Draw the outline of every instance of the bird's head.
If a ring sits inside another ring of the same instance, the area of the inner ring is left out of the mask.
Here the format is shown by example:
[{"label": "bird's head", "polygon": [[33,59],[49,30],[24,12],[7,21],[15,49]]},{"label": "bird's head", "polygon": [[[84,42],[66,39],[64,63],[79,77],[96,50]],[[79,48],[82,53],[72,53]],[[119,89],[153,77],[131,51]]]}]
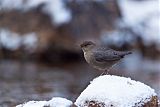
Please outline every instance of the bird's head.
[{"label": "bird's head", "polygon": [[92,49],[97,45],[91,41],[85,41],[80,45],[82,49],[84,52],[88,51]]}]

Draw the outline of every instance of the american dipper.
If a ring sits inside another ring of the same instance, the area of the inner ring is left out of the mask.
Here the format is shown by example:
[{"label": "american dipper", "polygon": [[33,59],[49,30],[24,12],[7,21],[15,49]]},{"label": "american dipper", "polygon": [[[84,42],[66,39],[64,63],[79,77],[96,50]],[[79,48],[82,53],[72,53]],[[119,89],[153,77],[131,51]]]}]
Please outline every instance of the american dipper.
[{"label": "american dipper", "polygon": [[125,57],[124,56],[133,53],[130,51],[117,51],[104,46],[99,46],[94,43],[91,41],[85,41],[80,45],[84,53],[85,60],[92,66],[97,69],[105,71],[108,71],[109,69],[110,68],[115,64],[121,59]]}]

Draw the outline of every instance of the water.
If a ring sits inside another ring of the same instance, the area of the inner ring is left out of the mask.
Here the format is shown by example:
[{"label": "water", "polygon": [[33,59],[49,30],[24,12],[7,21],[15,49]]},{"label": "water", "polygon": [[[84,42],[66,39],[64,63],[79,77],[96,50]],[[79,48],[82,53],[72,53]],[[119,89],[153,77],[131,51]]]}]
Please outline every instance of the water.
[{"label": "water", "polygon": [[[44,64],[41,64],[33,62],[24,62],[9,60],[4,60],[0,62],[0,105],[3,107],[11,107],[18,104],[28,101],[33,100],[48,100],[55,96],[64,97],[74,102],[81,92],[82,92],[92,79],[101,74],[102,73],[90,67],[87,63],[81,62],[66,64],[62,64],[58,66],[48,66]],[[157,93],[160,93],[158,90],[160,90],[159,84],[160,82],[160,72],[149,73],[137,71],[138,72],[129,71],[124,69],[120,67],[116,67],[109,71],[109,74],[119,75],[123,76],[130,77],[133,79],[138,80],[145,83],[149,85],[155,89]]]}]

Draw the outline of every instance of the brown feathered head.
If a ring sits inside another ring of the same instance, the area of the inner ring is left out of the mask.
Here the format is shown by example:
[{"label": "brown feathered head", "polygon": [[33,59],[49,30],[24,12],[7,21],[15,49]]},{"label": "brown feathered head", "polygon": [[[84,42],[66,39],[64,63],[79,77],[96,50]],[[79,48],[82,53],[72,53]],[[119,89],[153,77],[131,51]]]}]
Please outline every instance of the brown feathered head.
[{"label": "brown feathered head", "polygon": [[91,41],[85,41],[80,45],[83,51],[86,51],[92,49],[96,44]]},{"label": "brown feathered head", "polygon": [[80,46],[82,47],[80,48],[86,47],[91,45],[95,45],[96,44],[91,41],[84,41]]}]

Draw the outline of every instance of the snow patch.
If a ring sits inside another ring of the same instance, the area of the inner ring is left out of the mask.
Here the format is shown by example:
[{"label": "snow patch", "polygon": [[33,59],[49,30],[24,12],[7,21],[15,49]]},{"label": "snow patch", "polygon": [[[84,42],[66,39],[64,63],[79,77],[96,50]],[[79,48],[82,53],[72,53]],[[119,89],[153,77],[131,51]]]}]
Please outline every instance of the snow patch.
[{"label": "snow patch", "polygon": [[26,103],[15,106],[17,107],[71,107],[71,106],[73,103],[71,101],[64,98],[56,97],[52,98],[51,100],[47,101],[30,101]]},{"label": "snow patch", "polygon": [[22,38],[22,44],[26,49],[27,50],[35,49],[37,46],[38,38],[37,40],[37,35],[36,34],[32,32],[33,33],[24,34],[26,35],[21,36]]},{"label": "snow patch", "polygon": [[15,106],[18,107],[43,107],[44,105],[45,103],[46,105],[46,101],[29,101],[29,102]]},{"label": "snow patch", "polygon": [[75,103],[78,106],[84,106],[85,102],[88,101],[96,101],[104,103],[107,107],[111,104],[115,107],[131,107],[135,106],[135,103],[140,102],[145,103],[143,102],[148,102],[152,96],[155,96],[156,94],[154,90],[148,86],[140,82],[132,80],[129,78],[122,77],[110,75],[103,75],[105,76],[100,76],[94,79],[90,84],[81,94],[77,99]]},{"label": "snow patch", "polygon": [[101,39],[104,44],[109,45],[114,45],[118,47],[122,47],[120,46],[124,45],[124,43],[126,43],[131,44],[135,42],[137,40],[133,37],[134,36],[130,34],[122,31],[115,30],[115,31],[108,32],[104,32],[101,36]]},{"label": "snow patch", "polygon": [[125,23],[132,25],[138,24],[139,23],[144,20],[144,18],[148,17],[148,14],[150,18],[150,15],[157,14],[158,11],[159,13],[159,1],[155,0],[148,0],[142,1],[126,0],[118,0],[119,5],[122,12],[122,16],[124,21],[125,21]]},{"label": "snow patch", "polygon": [[125,0],[119,0],[119,3],[120,9],[122,13],[122,19],[124,23],[125,26],[129,27],[140,36],[143,40],[146,46],[152,43],[156,43],[158,49],[159,47],[160,49],[160,11],[159,7],[160,3],[158,0],[147,0],[143,1]]},{"label": "snow patch", "polygon": [[71,101],[64,98],[56,97],[52,98],[49,102],[48,100],[47,104],[44,105],[50,105],[52,107],[52,106],[55,107],[70,107],[73,103]]},{"label": "snow patch", "polygon": [[2,11],[6,10],[19,9],[21,9],[23,5],[23,0],[1,0],[0,3],[0,9],[1,11],[4,10]]},{"label": "snow patch", "polygon": [[66,8],[64,3],[63,0],[49,0],[47,4],[44,8],[44,10],[43,8],[44,12],[50,15],[52,19],[53,23],[57,24],[58,25],[68,22],[71,20],[71,14],[70,10]]},{"label": "snow patch", "polygon": [[14,50],[18,49],[21,45],[21,39],[19,35],[15,33],[12,32],[12,34],[10,31],[6,30],[0,30],[0,43],[3,48],[3,46],[8,49]]},{"label": "snow patch", "polygon": [[[102,41],[106,42],[106,43],[118,46],[124,45],[122,44],[127,43],[132,44],[136,43],[136,38],[139,36],[143,41],[145,43],[143,44],[147,46],[151,44],[155,44],[157,49],[160,50],[160,12],[159,5],[160,5],[157,0],[146,0],[142,1],[128,0],[119,0],[118,2],[122,15],[122,20],[119,20],[118,27],[118,29],[112,32],[104,32],[102,35]],[[131,30],[132,32],[127,31],[127,30]],[[134,35],[133,33],[134,31]],[[136,35],[137,37],[135,37]]]},{"label": "snow patch", "polygon": [[0,1],[0,11],[9,11],[15,9],[13,10],[28,11],[41,5],[42,3],[43,5],[42,10],[51,17],[53,24],[59,25],[69,22],[71,19],[72,18],[70,10],[66,7],[64,0],[4,0]]},{"label": "snow patch", "polygon": [[0,29],[0,41],[1,47],[2,47],[6,48],[10,50],[15,50],[23,46],[26,50],[31,51],[31,50],[36,48],[37,46],[38,39],[36,34],[32,32],[30,33],[28,33],[24,35],[20,35],[16,33],[10,31],[6,29]]}]

